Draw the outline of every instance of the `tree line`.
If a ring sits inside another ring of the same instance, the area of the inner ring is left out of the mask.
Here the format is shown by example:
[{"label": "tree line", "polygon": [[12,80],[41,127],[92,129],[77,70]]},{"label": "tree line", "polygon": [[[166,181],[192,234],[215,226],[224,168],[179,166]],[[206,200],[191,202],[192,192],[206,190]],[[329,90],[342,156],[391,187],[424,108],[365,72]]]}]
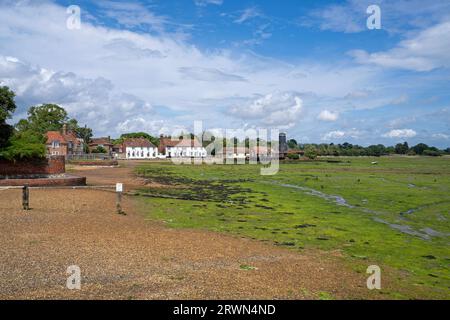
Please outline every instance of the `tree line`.
[{"label": "tree line", "polygon": [[398,154],[403,155],[417,155],[438,156],[446,154],[450,154],[450,148],[448,148],[441,150],[433,146],[428,146],[427,144],[421,143],[410,147],[407,142],[399,143],[394,146],[385,146],[382,144],[372,145],[365,147],[355,144],[348,143],[338,144],[331,143],[329,144],[300,144],[294,139],[290,139],[288,142],[289,149],[303,151],[308,158],[314,158],[317,156],[378,156]]}]

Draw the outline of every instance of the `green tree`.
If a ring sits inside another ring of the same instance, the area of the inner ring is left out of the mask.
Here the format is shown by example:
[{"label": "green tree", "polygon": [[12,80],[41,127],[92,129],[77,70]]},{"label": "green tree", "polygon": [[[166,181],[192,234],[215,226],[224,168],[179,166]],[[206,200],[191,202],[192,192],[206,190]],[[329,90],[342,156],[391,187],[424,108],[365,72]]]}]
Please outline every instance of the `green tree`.
[{"label": "green tree", "polygon": [[423,143],[420,143],[411,148],[414,152],[414,153],[418,155],[422,155],[425,149],[426,150],[431,148],[427,145]]},{"label": "green tree", "polygon": [[298,149],[298,144],[296,140],[294,139],[289,139],[287,143],[289,148],[292,149]]},{"label": "green tree", "polygon": [[107,153],[107,151],[104,147],[100,146],[98,146],[90,152],[95,153]]},{"label": "green tree", "polygon": [[60,130],[65,122],[67,122],[68,118],[67,113],[65,109],[55,104],[44,104],[39,106],[32,106],[28,111],[28,118],[20,120],[16,126],[19,131],[25,131],[30,130],[37,133],[44,134],[48,131]]},{"label": "green tree", "polygon": [[396,144],[395,149],[395,153],[398,154],[407,154],[409,147],[407,142],[405,142],[402,144],[400,143]]},{"label": "green tree", "polygon": [[45,144],[45,140],[44,136],[28,130],[27,131],[19,132],[16,131],[10,140],[9,146],[0,151],[0,158],[11,160],[21,159],[28,158],[41,158],[45,156],[46,152]]},{"label": "green tree", "polygon": [[3,85],[0,89],[0,149],[4,148],[8,145],[9,139],[13,133],[13,127],[5,122],[6,120],[11,118],[12,113],[16,110],[16,105],[14,99],[15,95],[14,92],[7,87]]},{"label": "green tree", "polygon": [[315,159],[317,156],[317,152],[316,148],[312,145],[307,145],[305,148],[304,154],[307,158],[311,159]]},{"label": "green tree", "polygon": [[129,138],[144,138],[148,140],[157,147],[159,144],[159,138],[154,137],[147,133],[143,132],[136,132],[134,133],[126,133],[121,135],[119,139],[116,139],[115,143],[122,143],[124,139]]}]

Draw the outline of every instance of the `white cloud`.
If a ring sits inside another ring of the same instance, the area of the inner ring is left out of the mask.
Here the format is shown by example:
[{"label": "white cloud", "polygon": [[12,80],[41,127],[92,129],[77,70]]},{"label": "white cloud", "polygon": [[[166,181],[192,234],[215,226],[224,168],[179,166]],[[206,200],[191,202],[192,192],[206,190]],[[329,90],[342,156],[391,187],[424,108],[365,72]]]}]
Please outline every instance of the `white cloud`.
[{"label": "white cloud", "polygon": [[[73,73],[58,72],[33,66],[15,58],[0,56],[0,77],[2,85],[7,85],[16,92],[18,103],[28,106],[46,103],[57,103],[64,107],[72,117],[76,117],[82,124],[86,123],[102,131],[107,131],[123,118],[133,117],[141,114],[154,115],[154,109],[149,103],[131,94],[115,90],[111,82],[101,77],[93,79],[79,77]],[[15,120],[26,115],[23,109],[21,113],[17,114]]]},{"label": "white cloud", "polygon": [[444,22],[428,28],[420,32],[416,35],[400,42],[395,48],[382,52],[369,53],[363,50],[352,50],[349,54],[355,58],[358,63],[365,64],[371,64],[391,68],[397,68],[418,71],[428,71],[442,67],[450,67],[450,36],[450,22]]},{"label": "white cloud", "polygon": [[335,121],[338,119],[339,115],[337,112],[327,111],[329,110],[324,110],[322,111],[321,111],[317,118],[320,120],[325,121]]},{"label": "white cloud", "polygon": [[282,128],[288,128],[294,126],[299,120],[303,106],[303,102],[299,95],[294,92],[275,92],[237,106],[232,107],[229,111],[229,114],[242,120],[257,122],[258,124],[268,126]]},{"label": "white cloud", "polygon": [[369,15],[365,12],[369,5],[379,5],[381,9],[381,27],[383,31],[397,34],[419,29],[427,28],[443,21],[448,20],[448,13],[450,9],[450,2],[446,0],[435,0],[431,3],[423,0],[398,0],[394,1],[384,0],[347,0],[333,4],[320,6],[320,9],[314,9],[305,16],[300,19],[299,24],[305,27],[317,27],[321,29],[336,32],[353,33],[369,31],[366,26],[366,20]]},{"label": "white cloud", "polygon": [[396,105],[398,105],[406,103],[409,99],[408,95],[406,94],[402,94],[402,95],[398,97],[393,99],[391,102],[391,104]]},{"label": "white cloud", "polygon": [[204,81],[246,81],[246,79],[241,76],[233,74],[229,74],[217,69],[213,68],[189,67],[179,67],[179,72],[183,74],[187,78],[195,80]]},{"label": "white cloud", "polygon": [[100,8],[100,12],[106,16],[115,20],[120,24],[124,26],[131,27],[145,25],[149,26],[156,31],[163,31],[165,25],[169,23],[169,21],[167,17],[156,15],[144,5],[138,2],[122,2],[105,0],[95,1],[95,5]]},{"label": "white cloud", "polygon": [[[115,135],[125,130],[142,127],[152,131],[159,125],[163,127],[188,126],[195,120],[202,120],[210,127],[238,128],[246,122],[253,126],[290,128],[288,132],[303,134],[303,124],[299,126],[301,116],[308,114],[308,108],[325,109],[333,103],[334,113],[346,110],[375,108],[390,101],[398,95],[383,95],[381,101],[371,101],[376,92],[365,101],[349,101],[344,99],[347,93],[358,93],[375,87],[380,75],[378,69],[371,66],[332,62],[318,63],[293,61],[287,62],[258,55],[250,50],[243,51],[218,49],[203,50],[195,46],[188,38],[164,29],[171,21],[162,19],[159,24],[154,23],[151,28],[162,28],[161,32],[138,32],[110,27],[83,20],[81,30],[67,30],[65,22],[67,15],[64,7],[47,2],[11,2],[6,6],[0,0],[0,55],[14,57],[0,60],[0,81],[10,84],[17,92],[18,109],[15,117],[22,115],[31,104],[50,102],[58,103],[67,108],[72,116],[94,128],[96,135],[108,134]],[[268,33],[270,28],[262,28],[262,33]],[[120,11],[134,10],[130,7]],[[316,115],[311,112],[313,122]],[[309,136],[313,141],[313,132]]]},{"label": "white cloud", "polygon": [[432,138],[437,139],[441,139],[448,140],[450,137],[449,135],[441,133],[435,133],[437,134],[432,134]]},{"label": "white cloud", "polygon": [[331,131],[327,133],[322,136],[321,140],[326,141],[332,141],[336,139],[339,140],[339,139],[348,138],[356,139],[360,137],[361,133],[360,131],[355,128],[345,131],[339,130]]},{"label": "white cloud", "polygon": [[236,23],[241,24],[253,18],[261,16],[261,14],[258,8],[256,7],[249,7],[244,10],[238,18],[233,21]]},{"label": "white cloud", "polygon": [[[363,31],[365,27],[363,14],[359,15],[355,14],[356,9],[351,6],[331,5],[321,9],[312,11],[309,17],[304,18],[300,21],[300,25],[305,26],[311,26],[317,24],[321,30],[328,30],[337,32],[354,33]],[[360,12],[364,14],[364,11]]]},{"label": "white cloud", "polygon": [[200,6],[206,6],[210,4],[215,5],[221,5],[223,4],[223,0],[194,0],[195,5]]},{"label": "white cloud", "polygon": [[390,138],[411,138],[416,136],[417,135],[416,131],[415,131],[411,129],[394,129],[382,135],[383,137]]},{"label": "white cloud", "polygon": [[322,138],[322,140],[328,140],[341,138],[345,137],[345,133],[344,131],[336,130],[337,131],[332,131],[325,134]]}]

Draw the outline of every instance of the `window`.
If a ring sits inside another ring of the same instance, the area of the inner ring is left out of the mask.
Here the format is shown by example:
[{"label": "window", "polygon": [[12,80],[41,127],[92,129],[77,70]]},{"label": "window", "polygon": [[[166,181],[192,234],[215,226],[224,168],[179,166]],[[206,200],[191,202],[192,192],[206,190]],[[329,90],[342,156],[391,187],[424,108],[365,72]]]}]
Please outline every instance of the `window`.
[{"label": "window", "polygon": [[59,148],[60,146],[60,142],[58,140],[54,140],[53,142],[52,140],[52,148]]}]

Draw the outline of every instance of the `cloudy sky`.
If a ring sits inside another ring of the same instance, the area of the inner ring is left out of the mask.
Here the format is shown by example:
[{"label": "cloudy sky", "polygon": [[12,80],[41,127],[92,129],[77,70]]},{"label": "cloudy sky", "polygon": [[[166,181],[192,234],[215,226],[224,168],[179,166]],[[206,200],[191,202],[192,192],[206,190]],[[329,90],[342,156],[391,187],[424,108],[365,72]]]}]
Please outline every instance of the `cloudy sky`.
[{"label": "cloudy sky", "polygon": [[[450,1],[400,1],[355,0],[343,1],[168,0],[138,1],[42,1],[0,0],[0,84],[10,86],[17,94],[18,109],[12,122],[24,117],[29,106],[44,103],[56,103],[65,107],[71,116],[93,128],[96,135],[117,136],[121,133],[139,130],[157,134],[179,128],[192,129],[195,120],[202,120],[205,128],[280,128],[300,142],[349,142],[364,145],[375,143],[393,144],[405,140],[411,143],[424,142],[441,147],[450,147]],[[366,25],[367,7],[375,3],[381,8],[381,30],[369,30]],[[67,28],[69,5],[78,5],[81,10],[81,29]]]}]

